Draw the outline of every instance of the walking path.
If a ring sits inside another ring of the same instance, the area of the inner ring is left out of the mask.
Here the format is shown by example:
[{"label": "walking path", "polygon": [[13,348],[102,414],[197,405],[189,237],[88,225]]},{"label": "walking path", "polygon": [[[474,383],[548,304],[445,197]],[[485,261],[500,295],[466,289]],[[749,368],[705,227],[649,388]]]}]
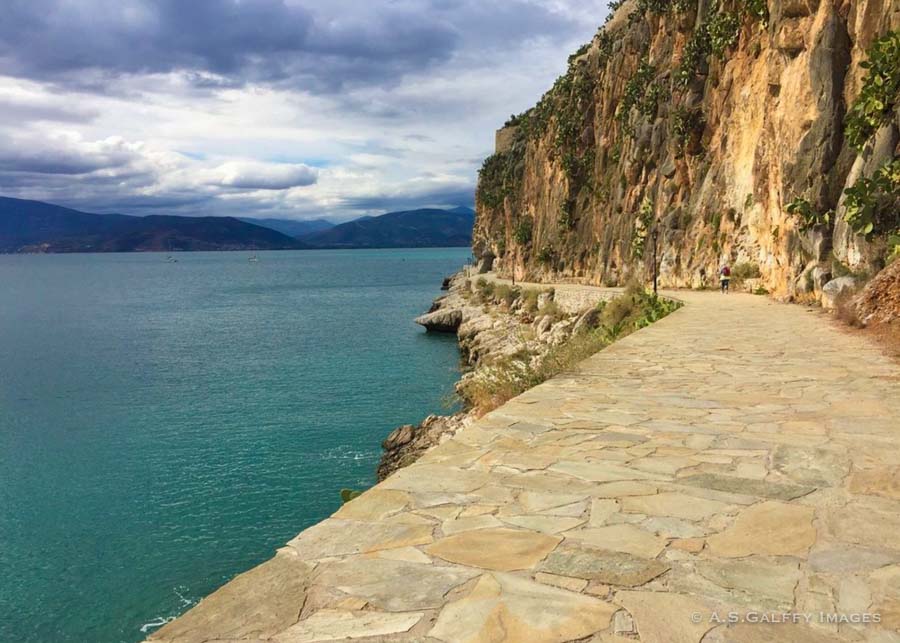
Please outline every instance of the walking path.
[{"label": "walking path", "polygon": [[373,641],[640,641],[668,643],[703,641],[900,641],[900,369],[864,340],[839,330],[819,313],[749,295],[678,292],[687,305],[669,317],[617,343],[564,374],[517,397],[293,540],[272,560],[238,578],[151,638],[169,642],[260,640],[287,643],[354,638]]}]

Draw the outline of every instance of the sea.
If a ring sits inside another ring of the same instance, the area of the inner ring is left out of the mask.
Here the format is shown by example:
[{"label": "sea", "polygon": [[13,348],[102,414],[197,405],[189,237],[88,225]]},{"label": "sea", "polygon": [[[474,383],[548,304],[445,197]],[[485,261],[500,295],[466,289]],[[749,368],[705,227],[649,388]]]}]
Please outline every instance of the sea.
[{"label": "sea", "polygon": [[460,357],[454,337],[427,334],[412,322],[439,293],[441,280],[466,264],[468,249],[446,249],[190,253],[144,254],[0,255],[0,643],[131,643],[140,640],[240,573],[268,559],[294,535],[339,509],[341,488],[363,489],[373,484],[382,440],[397,426],[451,410]]}]

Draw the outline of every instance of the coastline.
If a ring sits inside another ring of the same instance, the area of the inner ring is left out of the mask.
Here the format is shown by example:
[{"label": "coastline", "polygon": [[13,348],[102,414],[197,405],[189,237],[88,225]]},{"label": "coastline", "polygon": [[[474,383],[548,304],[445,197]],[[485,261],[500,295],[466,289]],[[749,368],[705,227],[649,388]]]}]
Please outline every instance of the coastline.
[{"label": "coastline", "polygon": [[[540,284],[528,283],[517,287],[520,294],[514,297],[513,283],[492,273],[479,273],[472,267],[467,267],[444,280],[446,293],[436,298],[427,312],[415,319],[430,332],[456,335],[460,351],[462,374],[454,390],[463,408],[449,415],[430,415],[417,425],[402,425],[390,433],[382,443],[382,457],[377,470],[377,481],[381,482],[396,471],[413,463],[429,449],[450,439],[485,413],[465,395],[466,382],[478,377],[499,360],[523,351],[527,352],[537,361],[543,359],[550,349],[563,343],[589,323],[592,313],[601,301],[608,301],[620,293],[621,289],[600,289],[573,284],[549,288]],[[477,295],[480,281],[510,289],[494,299]],[[533,304],[534,310],[527,310],[526,291],[539,292]]]}]

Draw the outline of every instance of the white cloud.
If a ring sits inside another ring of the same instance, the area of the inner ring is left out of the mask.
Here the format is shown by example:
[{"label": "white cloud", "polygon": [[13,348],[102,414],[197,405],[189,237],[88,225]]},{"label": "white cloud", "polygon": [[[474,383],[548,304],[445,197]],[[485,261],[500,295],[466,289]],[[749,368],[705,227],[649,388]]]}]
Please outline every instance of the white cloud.
[{"label": "white cloud", "polygon": [[[362,5],[355,0],[335,0],[326,4],[303,0],[286,0],[287,14],[304,16],[304,31],[281,30],[278,52],[246,26],[223,19],[204,28],[225,30],[203,43],[182,44],[186,34],[155,34],[119,62],[105,55],[144,31],[159,15],[146,0],[131,0],[80,37],[77,50],[91,66],[55,76],[54,65],[71,67],[79,61],[46,56],[28,60],[12,46],[14,37],[0,25],[0,194],[53,201],[91,211],[268,216],[307,218],[329,216],[341,219],[414,205],[470,204],[480,159],[491,152],[494,131],[510,115],[532,105],[565,68],[567,55],[592,36],[604,18],[606,0],[512,0],[508,3],[485,3],[478,0],[378,0]],[[258,20],[276,25],[280,1],[270,0]],[[226,0],[196,0],[212,21]],[[154,23],[158,29],[182,29],[175,19]],[[6,16],[7,28],[16,29],[16,12]],[[186,47],[163,55],[152,48]],[[54,4],[60,0],[34,0],[36,6]],[[167,0],[158,6],[177,7],[175,0]],[[34,35],[37,44],[52,32]],[[229,56],[229,43],[241,48]]]},{"label": "white cloud", "polygon": [[254,162],[228,162],[217,168],[215,172],[220,175],[220,180],[215,184],[227,187],[254,190],[282,190],[294,187],[314,185],[319,177],[316,170],[304,164],[278,164]]}]

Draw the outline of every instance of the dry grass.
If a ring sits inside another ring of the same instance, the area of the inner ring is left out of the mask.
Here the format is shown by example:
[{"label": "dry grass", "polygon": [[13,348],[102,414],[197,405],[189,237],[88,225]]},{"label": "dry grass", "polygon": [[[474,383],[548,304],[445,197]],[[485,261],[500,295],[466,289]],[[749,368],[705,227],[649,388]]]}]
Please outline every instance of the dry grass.
[{"label": "dry grass", "polygon": [[[667,300],[658,299],[648,294],[639,285],[632,285],[618,298],[603,304],[597,327],[584,329],[562,344],[552,347],[542,356],[524,349],[513,355],[498,360],[483,367],[472,376],[460,383],[457,392],[467,406],[480,416],[492,410],[529,389],[559,374],[568,370],[618,339],[652,323],[677,309],[681,304]],[[545,312],[549,306],[551,302],[542,307],[541,312]]]}]

